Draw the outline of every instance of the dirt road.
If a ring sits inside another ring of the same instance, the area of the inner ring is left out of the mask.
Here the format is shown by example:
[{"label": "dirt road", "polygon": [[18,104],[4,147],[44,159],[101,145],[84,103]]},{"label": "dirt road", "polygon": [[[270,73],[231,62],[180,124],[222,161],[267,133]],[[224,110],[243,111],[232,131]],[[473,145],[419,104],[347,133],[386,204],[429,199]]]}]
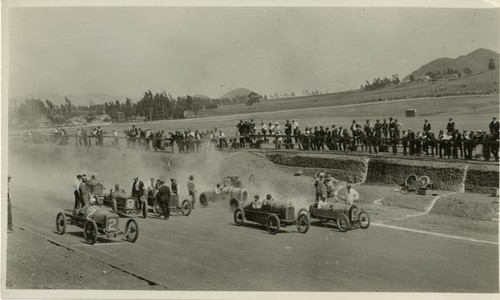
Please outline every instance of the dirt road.
[{"label": "dirt road", "polygon": [[[233,226],[231,211],[223,205],[211,205],[206,208],[196,208],[190,217],[174,216],[168,221],[153,218],[139,219],[140,237],[135,244],[122,241],[112,242],[101,239],[98,244],[91,246],[84,244],[80,228],[70,227],[67,234],[60,236],[54,232],[55,214],[62,207],[68,206],[68,199],[55,198],[50,195],[40,197],[37,190],[24,189],[22,197],[31,201],[18,201],[16,207],[16,225],[39,234],[49,240],[150,281],[159,287],[171,290],[307,291],[468,292],[498,292],[498,245],[479,243],[373,226],[366,230],[357,230],[346,233],[337,232],[334,227],[324,227],[315,222],[307,234],[300,234],[292,227],[287,227],[275,236],[268,234],[264,228],[251,224],[241,227]],[[8,268],[16,269],[18,262],[10,261]],[[125,288],[110,284],[108,289]],[[100,280],[107,280],[104,273]],[[76,285],[71,288],[82,288]]]}]

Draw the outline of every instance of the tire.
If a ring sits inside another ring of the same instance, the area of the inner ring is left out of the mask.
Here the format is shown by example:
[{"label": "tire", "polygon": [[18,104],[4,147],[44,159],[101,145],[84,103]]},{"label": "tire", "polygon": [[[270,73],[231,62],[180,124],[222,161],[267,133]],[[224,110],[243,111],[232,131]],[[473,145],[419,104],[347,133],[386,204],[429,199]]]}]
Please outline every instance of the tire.
[{"label": "tire", "polygon": [[183,216],[189,216],[192,210],[191,204],[189,200],[185,199],[185,201],[184,199],[180,208],[182,212]]},{"label": "tire", "polygon": [[421,176],[418,180],[418,187],[423,188],[427,188],[427,187],[430,183],[430,178],[428,176],[424,175],[425,176]]},{"label": "tire", "polygon": [[98,228],[96,222],[93,220],[87,220],[84,226],[84,238],[87,243],[91,245],[95,244],[97,240],[98,236]]},{"label": "tire", "polygon": [[358,218],[360,226],[360,228],[365,229],[367,229],[370,225],[370,219],[369,214],[363,211],[359,213]]},{"label": "tire", "polygon": [[347,215],[343,214],[340,214],[336,221],[337,225],[337,228],[342,232],[346,232],[350,227],[350,222],[347,216]]},{"label": "tire", "polygon": [[244,211],[238,208],[237,208],[234,213],[234,223],[236,226],[240,226],[244,224],[244,219],[245,221],[244,215]]},{"label": "tire", "polygon": [[418,179],[417,175],[413,174],[410,174],[405,180],[405,186],[407,186],[409,188],[416,188],[417,182],[418,184]]},{"label": "tire", "polygon": [[230,202],[230,206],[232,211],[235,211],[238,207],[239,209],[239,204],[238,200],[234,199],[231,199]]},{"label": "tire", "polygon": [[199,199],[200,203],[201,206],[203,207],[207,207],[208,205],[208,200],[206,195],[205,194],[201,194]]},{"label": "tire", "polygon": [[270,214],[268,217],[266,224],[267,230],[269,233],[274,235],[279,232],[280,228],[280,221],[277,215],[275,214]]},{"label": "tire", "polygon": [[303,234],[307,233],[310,227],[310,220],[309,216],[305,210],[301,210],[298,215],[296,223],[297,229],[298,232]]},{"label": "tire", "polygon": [[63,212],[59,212],[57,215],[56,220],[56,229],[59,234],[62,235],[66,232],[67,222],[66,217]]},{"label": "tire", "polygon": [[133,243],[138,239],[139,233],[139,228],[137,222],[133,219],[129,219],[126,224],[125,231],[125,236],[126,240]]},{"label": "tire", "polygon": [[156,199],[155,201],[154,199],[153,206],[153,210],[156,216],[159,217],[163,214],[163,210],[160,204],[160,201]]}]

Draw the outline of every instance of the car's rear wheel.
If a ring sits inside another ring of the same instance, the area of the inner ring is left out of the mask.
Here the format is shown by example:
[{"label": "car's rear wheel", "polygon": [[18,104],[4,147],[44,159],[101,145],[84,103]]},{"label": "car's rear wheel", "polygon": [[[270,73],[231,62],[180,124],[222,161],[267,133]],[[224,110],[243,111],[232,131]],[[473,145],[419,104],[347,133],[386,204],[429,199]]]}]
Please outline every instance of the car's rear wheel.
[{"label": "car's rear wheel", "polygon": [[428,176],[424,175],[425,176],[421,176],[418,180],[418,183],[420,188],[427,188],[430,183],[430,178]]},{"label": "car's rear wheel", "polygon": [[153,204],[153,210],[156,216],[159,217],[163,214],[163,211],[159,200],[157,199],[156,199]]},{"label": "car's rear wheel", "polygon": [[207,207],[208,205],[208,200],[206,195],[205,194],[201,194],[199,199],[200,203],[201,206],[203,207]]},{"label": "car's rear wheel", "polygon": [[267,229],[269,233],[274,235],[275,234],[279,232],[280,228],[280,222],[278,216],[274,214],[270,214],[268,217],[267,222]]},{"label": "car's rear wheel", "polygon": [[56,220],[56,229],[58,233],[62,235],[66,232],[66,228],[67,224],[65,215],[61,212],[60,211],[57,215]]},{"label": "car's rear wheel", "polygon": [[416,188],[416,186],[418,183],[418,179],[417,175],[413,174],[410,174],[405,180],[405,185],[409,188]]},{"label": "car's rear wheel", "polygon": [[368,214],[365,212],[363,211],[359,213],[358,218],[360,226],[360,228],[365,229],[367,229],[369,227],[370,223],[370,218]]},{"label": "car's rear wheel", "polygon": [[87,243],[91,245],[95,244],[97,240],[98,234],[98,228],[96,222],[93,220],[87,220],[84,226],[84,238]]},{"label": "car's rear wheel", "polygon": [[244,213],[242,209],[237,208],[234,213],[234,222],[236,226],[240,226],[243,225],[244,221]]},{"label": "car's rear wheel", "polygon": [[189,216],[192,210],[191,204],[189,200],[186,199],[182,201],[181,209],[183,216]]},{"label": "car's rear wheel", "polygon": [[300,211],[299,210],[297,221],[297,231],[304,234],[309,230],[310,226],[310,219],[308,214],[306,210],[304,209]]},{"label": "car's rear wheel", "polygon": [[138,239],[139,233],[139,228],[137,222],[133,219],[129,219],[126,224],[125,232],[125,236],[126,240],[133,243],[134,242]]},{"label": "car's rear wheel", "polygon": [[340,214],[336,221],[337,225],[337,227],[341,232],[345,232],[349,229],[350,225],[349,219],[348,219],[347,215],[343,214]]}]

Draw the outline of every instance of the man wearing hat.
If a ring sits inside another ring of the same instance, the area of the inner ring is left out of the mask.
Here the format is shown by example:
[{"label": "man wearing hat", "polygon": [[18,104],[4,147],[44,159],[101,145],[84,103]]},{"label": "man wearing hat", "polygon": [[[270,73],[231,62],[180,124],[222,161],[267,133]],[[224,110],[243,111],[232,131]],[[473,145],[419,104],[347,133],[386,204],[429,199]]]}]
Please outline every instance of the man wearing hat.
[{"label": "man wearing hat", "polygon": [[87,204],[89,202],[90,198],[90,193],[89,188],[87,185],[88,179],[86,174],[83,174],[81,179],[82,179],[79,186],[80,202],[80,208],[81,208]]},{"label": "man wearing hat", "polygon": [[175,194],[178,194],[179,186],[176,181],[177,180],[173,178],[169,180],[171,180],[171,192]]},{"label": "man wearing hat", "polygon": [[194,180],[194,176],[192,175],[190,175],[189,178],[189,180],[187,184],[189,195],[191,198],[192,209],[196,208],[195,207],[196,192]]},{"label": "man wearing hat", "polygon": [[359,195],[357,191],[352,188],[350,184],[347,185],[347,189],[345,192],[343,196],[344,199],[348,205],[353,205],[354,203],[355,200],[356,202],[359,198]]},{"label": "man wearing hat", "polygon": [[160,183],[159,189],[156,195],[157,198],[160,203],[161,206],[163,211],[163,215],[165,220],[168,220],[170,215],[169,205],[170,197],[170,188],[165,184],[165,180],[161,179],[160,178],[159,185]]},{"label": "man wearing hat", "polygon": [[144,201],[143,197],[145,194],[144,182],[138,180],[138,177],[135,177],[133,181],[132,191],[132,195],[135,199],[136,207],[139,211],[142,207]]}]

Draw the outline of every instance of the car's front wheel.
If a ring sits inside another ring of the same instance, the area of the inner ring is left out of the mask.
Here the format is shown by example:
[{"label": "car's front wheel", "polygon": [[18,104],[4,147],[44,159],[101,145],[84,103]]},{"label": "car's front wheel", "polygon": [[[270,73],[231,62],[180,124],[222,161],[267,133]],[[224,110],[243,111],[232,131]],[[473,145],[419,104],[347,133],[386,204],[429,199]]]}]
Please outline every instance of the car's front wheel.
[{"label": "car's front wheel", "polygon": [[369,227],[370,223],[370,218],[368,214],[365,212],[363,211],[359,213],[358,218],[360,226],[360,228],[365,229],[367,229]]},{"label": "car's front wheel", "polygon": [[67,224],[65,215],[61,212],[60,211],[57,215],[56,220],[56,229],[58,233],[62,235],[66,232],[66,228]]},{"label": "car's front wheel", "polygon": [[279,232],[280,228],[280,222],[278,216],[274,214],[270,214],[268,217],[267,222],[267,229],[269,233],[274,235],[275,234]]},{"label": "car's front wheel", "polygon": [[129,219],[126,224],[125,233],[126,240],[133,243],[134,242],[138,239],[139,234],[139,230],[137,222],[133,219]]},{"label": "car's front wheel", "polygon": [[98,234],[98,228],[96,222],[93,220],[87,220],[84,226],[84,238],[87,243],[91,245],[95,244],[97,240]]},{"label": "car's front wheel", "polygon": [[182,202],[181,209],[183,216],[189,216],[192,210],[191,204],[189,200],[186,199]]},{"label": "car's front wheel", "polygon": [[337,225],[337,227],[341,232],[345,232],[349,229],[350,225],[349,219],[348,219],[347,215],[343,214],[340,214],[336,221]]},{"label": "car's front wheel", "polygon": [[299,210],[297,221],[297,231],[304,234],[309,230],[310,226],[310,219],[308,214],[306,210],[301,210],[300,212]]}]

